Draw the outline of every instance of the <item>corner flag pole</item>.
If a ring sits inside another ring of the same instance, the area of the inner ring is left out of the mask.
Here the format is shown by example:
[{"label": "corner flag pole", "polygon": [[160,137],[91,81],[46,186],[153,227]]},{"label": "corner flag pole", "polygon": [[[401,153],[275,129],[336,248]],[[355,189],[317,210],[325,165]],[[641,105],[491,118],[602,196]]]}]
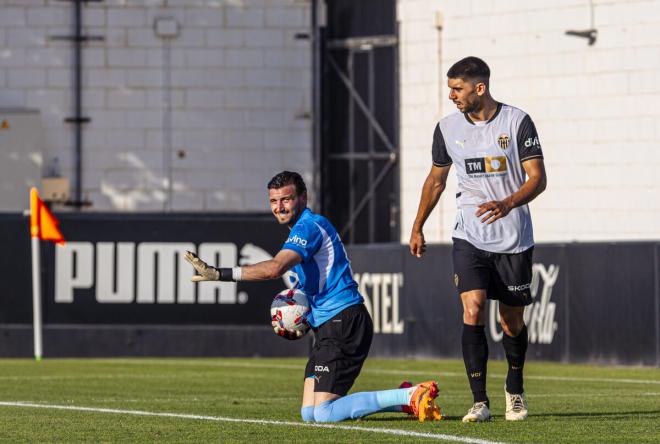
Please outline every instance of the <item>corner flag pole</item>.
[{"label": "corner flag pole", "polygon": [[39,197],[37,189],[33,187],[30,191],[30,228],[32,260],[33,313],[34,351],[34,356],[37,361],[41,360],[43,353],[42,330],[42,319],[40,265],[40,240],[50,240],[55,242],[59,245],[64,245],[65,241],[63,236],[58,227],[59,222],[57,220]]},{"label": "corner flag pole", "polygon": [[42,327],[41,304],[40,256],[40,251],[39,247],[40,237],[39,197],[36,188],[32,187],[30,191],[30,222],[31,242],[32,264],[33,311],[33,325],[34,355],[36,360],[40,361],[42,357]]},{"label": "corner flag pole", "polygon": [[42,357],[42,326],[41,303],[40,261],[39,238],[37,237],[31,237],[32,263],[32,276],[33,298],[33,323],[34,345],[34,355],[36,360],[40,361]]}]

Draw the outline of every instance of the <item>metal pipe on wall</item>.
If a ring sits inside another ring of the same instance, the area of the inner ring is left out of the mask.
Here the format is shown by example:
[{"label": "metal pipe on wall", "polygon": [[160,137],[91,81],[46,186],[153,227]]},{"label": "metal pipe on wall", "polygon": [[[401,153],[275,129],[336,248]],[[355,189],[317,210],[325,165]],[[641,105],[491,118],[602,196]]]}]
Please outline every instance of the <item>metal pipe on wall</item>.
[{"label": "metal pipe on wall", "polygon": [[82,4],[90,2],[101,2],[104,0],[59,0],[62,1],[69,1],[73,3],[73,35],[65,36],[53,36],[50,40],[64,40],[73,42],[73,74],[74,116],[63,119],[67,123],[72,123],[74,126],[74,157],[73,161],[74,175],[74,187],[73,200],[66,203],[78,209],[91,204],[83,199],[83,165],[82,161],[83,151],[83,124],[91,122],[91,119],[83,115],[83,93],[82,76],[83,64],[82,47],[83,43],[90,41],[103,41],[104,37],[85,35],[82,32]]},{"label": "metal pipe on wall", "polygon": [[163,211],[172,211],[173,181],[173,170],[172,161],[173,149],[172,134],[173,130],[172,111],[172,65],[171,60],[172,40],[178,37],[180,31],[178,21],[173,17],[157,17],[154,22],[154,33],[163,41],[162,50],[162,87],[163,97],[162,126],[161,130],[163,147],[163,176],[164,174],[163,186],[165,194],[165,199],[163,203]]},{"label": "metal pipe on wall", "polygon": [[314,199],[312,209],[317,212],[321,211],[322,196],[321,175],[322,166],[321,143],[321,59],[322,29],[325,25],[325,0],[313,0],[311,9],[312,63],[312,89],[311,93],[312,99],[312,179],[312,188],[314,195]]}]

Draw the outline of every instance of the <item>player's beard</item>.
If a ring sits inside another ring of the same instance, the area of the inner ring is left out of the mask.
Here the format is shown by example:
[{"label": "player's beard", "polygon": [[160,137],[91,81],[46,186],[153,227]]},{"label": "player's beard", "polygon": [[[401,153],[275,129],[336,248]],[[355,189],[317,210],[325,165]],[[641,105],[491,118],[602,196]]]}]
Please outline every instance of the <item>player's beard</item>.
[{"label": "player's beard", "polygon": [[289,224],[291,220],[294,216],[293,211],[287,211],[286,213],[282,213],[282,212],[278,213],[277,217],[276,218],[277,222],[281,225],[289,225]]},{"label": "player's beard", "polygon": [[287,211],[286,215],[290,217],[284,219],[277,218],[278,223],[281,225],[287,225],[291,227],[296,223],[300,215],[304,209],[304,205],[301,209],[299,204],[298,206],[292,208],[291,210]]},{"label": "player's beard", "polygon": [[482,107],[481,102],[477,97],[474,101],[470,102],[466,102],[463,111],[464,115],[465,114],[475,113],[481,110]]}]

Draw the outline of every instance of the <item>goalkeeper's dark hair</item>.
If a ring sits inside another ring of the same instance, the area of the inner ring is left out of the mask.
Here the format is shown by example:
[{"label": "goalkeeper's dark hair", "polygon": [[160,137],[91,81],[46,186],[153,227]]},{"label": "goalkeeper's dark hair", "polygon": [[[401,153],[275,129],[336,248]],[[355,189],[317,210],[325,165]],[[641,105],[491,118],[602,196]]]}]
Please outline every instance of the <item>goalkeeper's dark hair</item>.
[{"label": "goalkeeper's dark hair", "polygon": [[490,74],[490,70],[487,64],[481,59],[477,57],[471,56],[460,60],[450,67],[447,73],[447,77],[451,79],[461,79],[465,81],[470,81],[474,83],[482,82],[488,86]]},{"label": "goalkeeper's dark hair", "polygon": [[299,195],[305,194],[307,190],[305,183],[303,179],[299,173],[295,172],[286,171],[282,171],[282,172],[274,176],[269,182],[267,186],[268,189],[278,189],[291,184],[295,185],[296,193]]}]

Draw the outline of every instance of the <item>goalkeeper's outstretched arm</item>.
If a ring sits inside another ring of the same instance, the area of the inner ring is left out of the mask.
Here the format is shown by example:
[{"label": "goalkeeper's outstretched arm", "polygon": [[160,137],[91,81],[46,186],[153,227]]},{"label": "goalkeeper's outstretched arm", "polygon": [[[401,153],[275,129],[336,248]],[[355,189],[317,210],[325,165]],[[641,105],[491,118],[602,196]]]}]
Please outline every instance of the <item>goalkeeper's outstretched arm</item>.
[{"label": "goalkeeper's outstretched arm", "polygon": [[208,264],[202,260],[194,253],[187,251],[184,258],[194,267],[197,274],[191,277],[192,282],[213,281],[256,281],[273,280],[279,278],[291,268],[302,261],[301,255],[291,250],[283,249],[273,258],[253,265],[240,266],[229,268],[216,268]]}]

